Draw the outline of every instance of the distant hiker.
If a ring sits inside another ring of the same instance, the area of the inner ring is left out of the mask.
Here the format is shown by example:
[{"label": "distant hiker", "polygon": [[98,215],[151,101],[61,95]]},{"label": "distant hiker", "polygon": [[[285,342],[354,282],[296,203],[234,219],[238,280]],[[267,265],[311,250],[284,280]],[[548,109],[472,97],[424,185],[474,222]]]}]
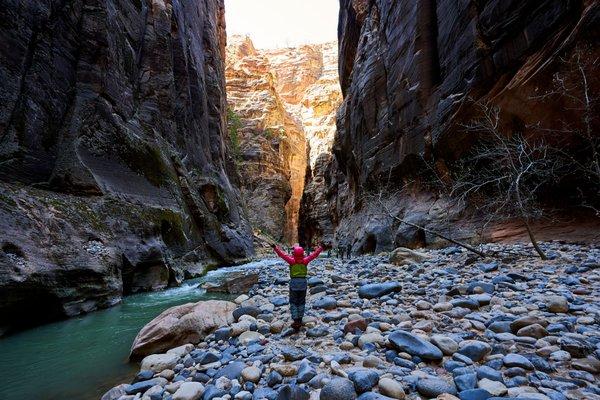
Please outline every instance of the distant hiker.
[{"label": "distant hiker", "polygon": [[302,319],[304,314],[307,286],[307,265],[319,255],[323,249],[322,246],[318,246],[316,250],[309,255],[305,257],[303,248],[299,246],[294,246],[291,256],[282,251],[277,245],[272,245],[276,254],[289,264],[290,279],[289,290],[289,299],[291,315],[293,320],[292,327],[295,331],[299,330],[302,324]]},{"label": "distant hiker", "polygon": [[344,248],[340,243],[337,248],[337,252],[338,258],[344,259]]},{"label": "distant hiker", "polygon": [[346,255],[347,259],[350,259],[351,257],[352,246],[349,242],[346,247]]}]

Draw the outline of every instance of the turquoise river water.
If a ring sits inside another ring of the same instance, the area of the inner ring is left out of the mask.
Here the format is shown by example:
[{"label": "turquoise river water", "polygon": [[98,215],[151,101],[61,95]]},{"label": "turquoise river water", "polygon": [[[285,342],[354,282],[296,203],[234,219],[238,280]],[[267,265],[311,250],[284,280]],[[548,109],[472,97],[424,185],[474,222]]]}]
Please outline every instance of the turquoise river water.
[{"label": "turquoise river water", "polygon": [[232,270],[258,267],[269,260],[235,267],[218,269],[199,279],[184,282],[182,286],[158,292],[137,294],[126,297],[120,305],[78,317],[45,325],[14,334],[0,340],[0,400],[58,400],[80,400],[99,399],[105,391],[119,383],[130,381],[139,368],[138,363],[129,363],[127,359],[132,342],[140,328],[167,308],[180,304],[212,298],[226,298],[222,295],[209,293],[198,287],[205,281],[217,280]]}]

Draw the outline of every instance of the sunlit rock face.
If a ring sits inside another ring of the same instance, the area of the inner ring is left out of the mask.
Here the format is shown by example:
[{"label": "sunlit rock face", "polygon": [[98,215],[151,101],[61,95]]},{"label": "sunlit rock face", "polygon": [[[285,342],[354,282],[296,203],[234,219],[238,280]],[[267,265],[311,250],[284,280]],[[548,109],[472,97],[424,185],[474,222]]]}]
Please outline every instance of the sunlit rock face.
[{"label": "sunlit rock face", "polygon": [[[435,162],[442,174],[446,164],[467,152],[472,141],[462,125],[476,115],[473,99],[501,106],[507,132],[520,132],[526,135],[543,135],[543,128],[552,129],[567,123],[575,126],[582,123],[581,107],[572,106],[563,98],[542,98],[538,95],[549,89],[555,72],[561,70],[561,59],[570,59],[578,46],[589,48],[588,57],[597,60],[598,48],[595,36],[600,6],[597,1],[500,1],[458,2],[451,0],[415,1],[341,0],[338,35],[340,78],[344,99],[338,114],[338,128],[334,145],[335,167],[328,176],[330,192],[336,194],[331,213],[339,219],[336,224],[336,240],[344,245],[348,243],[358,252],[375,247],[379,251],[411,243],[406,237],[406,227],[376,211],[377,205],[366,197],[384,187],[398,189],[424,167],[419,161],[422,156]],[[460,210],[454,210],[434,194],[407,194],[404,199],[397,198],[394,213],[426,226],[452,231],[458,238],[463,236]]]},{"label": "sunlit rock face", "polygon": [[228,41],[226,75],[229,107],[240,120],[240,154],[239,169],[242,176],[242,187],[248,206],[248,213],[255,228],[264,231],[276,239],[291,243],[298,241],[299,214],[301,201],[304,191],[313,185],[313,171],[319,157],[330,157],[331,145],[335,131],[335,112],[341,100],[341,95],[337,78],[337,45],[333,43],[272,50],[255,50],[249,38],[233,36]]},{"label": "sunlit rock face", "polygon": [[330,189],[330,173],[333,161],[332,148],[336,130],[336,113],[341,103],[342,99],[337,70],[337,43],[327,43],[318,47],[321,54],[320,75],[316,81],[307,87],[300,102],[290,105],[303,123],[305,136],[309,146],[308,158],[309,162],[306,174],[305,186],[300,209],[300,215],[301,219],[299,229],[300,241],[308,245],[322,242],[332,243],[336,215],[332,213],[331,201],[335,199]]},{"label": "sunlit rock face", "polygon": [[224,4],[222,0],[140,1],[128,0],[93,2],[77,0],[66,2],[47,1],[3,2],[0,11],[0,81],[0,262],[0,325],[70,316],[118,303],[123,293],[164,287],[203,271],[207,265],[230,263],[253,255],[252,232],[242,210],[236,172],[227,145],[225,118],[226,106],[224,72],[225,38]]},{"label": "sunlit rock face", "polygon": [[253,227],[279,241],[293,241],[298,211],[294,200],[302,190],[306,157],[305,142],[301,127],[286,110],[276,89],[275,80],[266,57],[255,49],[249,38],[239,37],[231,37],[227,49],[226,76],[229,112],[229,127],[233,142],[238,142],[237,166],[241,176],[243,197],[246,201],[246,208]]}]

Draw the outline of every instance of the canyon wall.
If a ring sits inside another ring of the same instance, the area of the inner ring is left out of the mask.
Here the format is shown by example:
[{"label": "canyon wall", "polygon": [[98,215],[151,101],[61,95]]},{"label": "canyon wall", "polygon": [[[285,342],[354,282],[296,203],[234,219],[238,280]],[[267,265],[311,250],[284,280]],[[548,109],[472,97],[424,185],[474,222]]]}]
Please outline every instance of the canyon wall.
[{"label": "canyon wall", "polygon": [[[581,122],[581,114],[569,107],[564,99],[542,99],[540,95],[551,86],[554,73],[561,68],[561,60],[570,58],[577,47],[591,49],[591,59],[599,57],[597,47],[599,8],[597,1],[520,0],[488,1],[417,0],[401,2],[382,0],[342,0],[338,28],[339,50],[339,73],[344,99],[339,111],[334,148],[335,161],[328,175],[331,219],[321,222],[321,232],[336,226],[336,242],[344,244],[351,243],[355,252],[387,250],[395,246],[434,241],[422,233],[397,224],[393,219],[377,210],[377,202],[368,198],[383,188],[397,190],[403,186],[408,177],[424,167],[422,160],[430,160],[442,176],[448,164],[465,153],[472,141],[461,126],[476,114],[475,101],[499,106],[507,129],[529,135],[559,126],[565,121],[574,123]],[[417,190],[405,192],[393,202],[393,214],[427,226],[452,230],[457,237],[470,237],[474,232],[462,223],[461,211],[433,193]]]},{"label": "canyon wall", "polygon": [[242,178],[242,189],[253,227],[279,241],[293,243],[298,241],[299,215],[304,193],[320,193],[320,184],[313,179],[313,172],[323,157],[331,157],[331,147],[335,131],[335,112],[342,98],[337,77],[337,45],[333,43],[267,50],[256,50],[249,38],[235,36],[228,39],[226,78],[230,119],[229,123],[230,131],[239,141],[239,168]]},{"label": "canyon wall", "polygon": [[202,272],[207,266],[234,262],[253,254],[252,232],[243,211],[234,161],[227,148],[224,64],[226,35],[222,0],[193,1],[149,0],[61,1],[57,0],[29,1],[1,0],[0,5],[0,76],[3,83],[0,92],[0,318],[3,326],[25,324],[79,314],[118,303],[124,293],[161,288]]},{"label": "canyon wall", "polygon": [[331,206],[334,196],[330,179],[333,163],[332,147],[336,131],[336,113],[342,101],[342,96],[337,68],[338,62],[337,43],[331,43],[322,46],[323,60],[322,72],[319,79],[309,86],[299,105],[299,114],[304,122],[305,134],[309,147],[309,162],[307,169],[304,190],[300,208],[300,216],[299,235],[300,242],[306,245],[315,245],[321,242],[329,245],[333,243],[334,228],[337,222]]},{"label": "canyon wall", "polygon": [[302,187],[305,159],[305,144],[301,126],[295,122],[283,105],[275,86],[274,78],[267,57],[255,49],[250,39],[246,37],[235,36],[228,39],[226,76],[229,111],[229,128],[233,141],[237,143],[236,154],[242,185],[242,192],[253,228],[277,241],[295,241],[294,228],[298,210],[293,208],[294,201]]}]

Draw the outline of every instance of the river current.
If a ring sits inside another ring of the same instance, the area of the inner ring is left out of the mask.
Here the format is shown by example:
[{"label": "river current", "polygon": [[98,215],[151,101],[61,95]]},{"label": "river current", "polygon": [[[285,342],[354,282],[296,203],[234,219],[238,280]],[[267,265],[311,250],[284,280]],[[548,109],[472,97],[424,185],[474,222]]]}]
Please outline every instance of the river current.
[{"label": "river current", "polygon": [[112,308],[61,321],[48,324],[14,334],[0,340],[0,400],[21,400],[28,399],[51,400],[65,399],[82,400],[99,399],[105,391],[122,382],[129,382],[139,369],[139,364],[127,362],[129,350],[135,336],[143,326],[167,308],[181,304],[214,298],[228,299],[227,295],[206,292],[201,286],[203,282],[216,280],[233,271],[259,268],[262,264],[276,262],[273,260],[264,260],[243,265],[215,270],[201,278],[184,282],[182,286],[158,292],[136,294],[124,298],[122,303]]}]

